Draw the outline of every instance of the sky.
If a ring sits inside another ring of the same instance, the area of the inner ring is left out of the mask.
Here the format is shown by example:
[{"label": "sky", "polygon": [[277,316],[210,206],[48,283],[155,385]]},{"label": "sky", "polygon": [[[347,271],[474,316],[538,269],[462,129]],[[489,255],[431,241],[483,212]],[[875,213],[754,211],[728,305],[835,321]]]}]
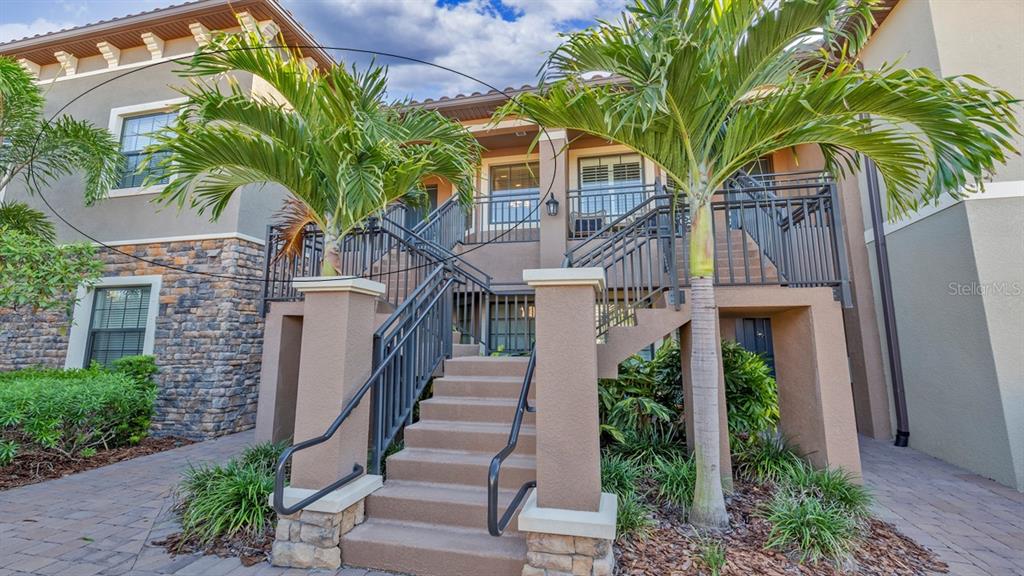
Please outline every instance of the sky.
[{"label": "sky", "polygon": [[[452,68],[498,88],[533,83],[547,53],[559,44],[558,34],[584,28],[597,18],[615,19],[626,0],[280,0],[321,45],[379,51],[408,56]],[[0,0],[0,42],[165,6],[176,0]],[[409,97],[419,99],[487,91],[488,86],[437,68],[386,57],[377,57],[377,63],[389,65],[390,97],[397,99]],[[366,59],[350,52],[330,51],[335,60],[366,65]]]}]

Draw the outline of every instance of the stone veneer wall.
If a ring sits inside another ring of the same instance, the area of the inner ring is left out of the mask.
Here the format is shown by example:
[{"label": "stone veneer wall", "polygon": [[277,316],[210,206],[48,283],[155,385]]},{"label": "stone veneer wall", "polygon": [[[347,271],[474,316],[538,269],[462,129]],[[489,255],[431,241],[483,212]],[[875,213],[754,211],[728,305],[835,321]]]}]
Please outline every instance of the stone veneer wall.
[{"label": "stone veneer wall", "polygon": [[[239,239],[213,239],[124,246],[117,247],[123,252],[149,260],[231,278],[204,276],[165,268],[107,250],[100,255],[107,264],[103,276],[162,275],[162,282],[155,331],[154,354],[159,367],[157,413],[153,426],[154,434],[206,438],[252,428],[255,420],[264,321],[259,312],[262,283],[263,248],[259,244]],[[0,310],[0,371],[34,366],[63,367],[67,350],[69,319],[62,311],[36,315],[24,310]]]}]

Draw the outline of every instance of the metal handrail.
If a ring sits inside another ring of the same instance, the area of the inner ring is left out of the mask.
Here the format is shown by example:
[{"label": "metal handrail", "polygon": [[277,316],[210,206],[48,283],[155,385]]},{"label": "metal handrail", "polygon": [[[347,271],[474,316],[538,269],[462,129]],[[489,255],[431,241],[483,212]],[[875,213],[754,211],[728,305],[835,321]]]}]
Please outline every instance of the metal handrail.
[{"label": "metal handrail", "polygon": [[[290,515],[304,508],[361,475],[364,469],[361,464],[356,463],[351,473],[314,493],[292,506],[285,506],[283,495],[287,464],[295,453],[321,444],[330,440],[353,411],[357,408],[364,397],[376,384],[390,366],[390,361],[396,358],[403,344],[413,336],[416,327],[423,323],[427,315],[421,314],[410,321],[409,325],[397,342],[378,364],[364,383],[346,404],[340,413],[323,434],[292,445],[284,450],[278,460],[275,472],[275,483],[273,497],[273,507],[279,514]],[[450,277],[426,307],[430,308],[436,305],[456,280]],[[433,274],[439,273],[443,268],[438,268]]]},{"label": "metal handrail", "polygon": [[491,461],[488,472],[488,530],[491,535],[496,537],[501,536],[525,497],[529,490],[537,486],[536,480],[528,481],[522,485],[504,513],[498,518],[498,500],[500,481],[500,469],[503,462],[516,448],[524,415],[526,412],[535,413],[537,408],[530,406],[528,398],[536,364],[536,347],[531,353],[527,366],[507,444],[502,450],[497,453]]}]

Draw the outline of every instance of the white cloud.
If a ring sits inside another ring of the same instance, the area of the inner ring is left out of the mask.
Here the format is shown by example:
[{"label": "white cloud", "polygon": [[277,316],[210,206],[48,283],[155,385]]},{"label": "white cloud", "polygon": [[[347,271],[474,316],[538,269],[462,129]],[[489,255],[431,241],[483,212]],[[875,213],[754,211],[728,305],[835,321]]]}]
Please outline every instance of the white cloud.
[{"label": "white cloud", "polygon": [[67,22],[56,22],[43,18],[37,18],[29,23],[19,22],[14,22],[0,23],[0,43],[19,39],[39,34],[47,33],[74,26],[75,24]]},{"label": "white cloud", "polygon": [[[438,6],[428,1],[297,0],[286,5],[323,45],[380,51],[419,59],[454,69],[501,89],[533,82],[546,53],[558,45],[558,32],[598,18],[612,18],[621,11],[623,0],[506,0],[503,4],[517,14],[515,20],[505,20],[488,0],[470,0],[451,6]],[[477,82],[434,67],[378,56],[378,62],[390,65],[391,91],[393,98],[411,95],[418,99],[463,93],[486,92],[489,88]],[[334,52],[337,60],[366,60],[352,53]]]}]

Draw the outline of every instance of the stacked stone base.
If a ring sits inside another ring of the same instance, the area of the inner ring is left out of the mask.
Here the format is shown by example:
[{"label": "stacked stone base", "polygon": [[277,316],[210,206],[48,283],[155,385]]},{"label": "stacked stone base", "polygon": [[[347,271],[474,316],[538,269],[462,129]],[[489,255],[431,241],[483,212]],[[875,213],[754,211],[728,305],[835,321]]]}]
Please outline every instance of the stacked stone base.
[{"label": "stacked stone base", "polygon": [[522,576],[612,576],[615,568],[615,560],[611,540],[584,537],[530,532],[527,536],[527,562],[522,571]]},{"label": "stacked stone base", "polygon": [[271,557],[271,563],[276,566],[298,568],[315,568],[338,569],[341,564],[340,538],[365,520],[365,509],[364,500],[360,500],[339,513],[320,512],[304,510],[292,515],[279,517]]}]

